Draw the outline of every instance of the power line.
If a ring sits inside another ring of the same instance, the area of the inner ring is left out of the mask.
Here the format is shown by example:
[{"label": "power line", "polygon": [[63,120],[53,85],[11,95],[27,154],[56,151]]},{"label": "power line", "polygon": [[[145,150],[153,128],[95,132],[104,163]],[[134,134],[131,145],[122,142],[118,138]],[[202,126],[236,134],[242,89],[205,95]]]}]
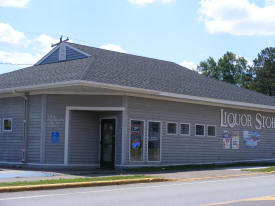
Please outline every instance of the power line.
[{"label": "power line", "polygon": [[34,65],[32,64],[28,64],[20,63],[22,64],[18,63],[14,63],[4,62],[0,62],[1,65]]}]

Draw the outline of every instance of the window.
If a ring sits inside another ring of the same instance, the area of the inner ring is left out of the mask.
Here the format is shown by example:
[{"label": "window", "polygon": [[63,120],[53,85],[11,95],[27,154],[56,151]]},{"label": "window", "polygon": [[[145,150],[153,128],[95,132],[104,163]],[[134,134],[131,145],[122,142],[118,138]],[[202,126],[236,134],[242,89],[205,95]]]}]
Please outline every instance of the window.
[{"label": "window", "polygon": [[203,125],[196,125],[196,133],[195,131],[196,136],[204,136],[205,134],[204,129],[205,131],[205,126]]},{"label": "window", "polygon": [[3,121],[3,131],[6,132],[12,131],[12,119],[10,118],[4,118]]},{"label": "window", "polygon": [[186,123],[181,123],[180,126],[180,134],[183,135],[190,135],[190,124]]},{"label": "window", "polygon": [[167,134],[176,134],[177,132],[177,124],[175,123],[167,123]]},{"label": "window", "polygon": [[161,126],[160,122],[149,122],[148,125],[148,161],[160,161],[160,146],[161,130]]},{"label": "window", "polygon": [[143,150],[144,132],[144,121],[135,120],[131,120],[131,125],[130,144],[130,161],[142,161],[143,159]]},{"label": "window", "polygon": [[216,126],[210,125],[209,124],[207,128],[208,130],[208,136],[212,136],[215,137],[216,135]]}]

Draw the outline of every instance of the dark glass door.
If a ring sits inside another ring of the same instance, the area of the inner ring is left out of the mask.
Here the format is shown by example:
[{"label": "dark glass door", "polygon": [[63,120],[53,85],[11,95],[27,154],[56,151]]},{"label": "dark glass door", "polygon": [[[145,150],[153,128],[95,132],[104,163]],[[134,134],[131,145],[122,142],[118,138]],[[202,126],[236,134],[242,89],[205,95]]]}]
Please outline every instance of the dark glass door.
[{"label": "dark glass door", "polygon": [[115,119],[102,119],[101,122],[101,168],[108,169],[112,169],[114,168],[115,154]]}]

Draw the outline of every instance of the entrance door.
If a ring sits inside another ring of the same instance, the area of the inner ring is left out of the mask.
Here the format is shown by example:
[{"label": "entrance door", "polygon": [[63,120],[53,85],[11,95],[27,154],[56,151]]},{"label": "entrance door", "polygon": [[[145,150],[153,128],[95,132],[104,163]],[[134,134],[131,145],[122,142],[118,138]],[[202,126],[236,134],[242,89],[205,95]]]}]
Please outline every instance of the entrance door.
[{"label": "entrance door", "polygon": [[101,122],[101,168],[109,169],[113,169],[114,168],[115,154],[115,119],[102,119]]}]

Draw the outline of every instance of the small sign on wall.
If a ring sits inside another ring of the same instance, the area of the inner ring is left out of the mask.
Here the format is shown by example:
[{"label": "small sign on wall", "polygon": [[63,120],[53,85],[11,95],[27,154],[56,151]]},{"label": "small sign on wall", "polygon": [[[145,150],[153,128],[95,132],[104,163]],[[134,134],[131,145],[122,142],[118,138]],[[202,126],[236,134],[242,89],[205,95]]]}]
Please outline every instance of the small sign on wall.
[{"label": "small sign on wall", "polygon": [[239,137],[240,139],[239,132],[238,131],[232,131],[232,149],[239,149]]},{"label": "small sign on wall", "polygon": [[59,143],[59,132],[52,132],[51,135],[51,142],[54,143]]},{"label": "small sign on wall", "polygon": [[225,130],[223,136],[223,149],[231,149],[231,133],[227,130]]},{"label": "small sign on wall", "polygon": [[243,131],[243,136],[244,144],[245,144],[247,148],[257,148],[258,146],[259,141],[260,143],[261,136],[259,131]]}]

